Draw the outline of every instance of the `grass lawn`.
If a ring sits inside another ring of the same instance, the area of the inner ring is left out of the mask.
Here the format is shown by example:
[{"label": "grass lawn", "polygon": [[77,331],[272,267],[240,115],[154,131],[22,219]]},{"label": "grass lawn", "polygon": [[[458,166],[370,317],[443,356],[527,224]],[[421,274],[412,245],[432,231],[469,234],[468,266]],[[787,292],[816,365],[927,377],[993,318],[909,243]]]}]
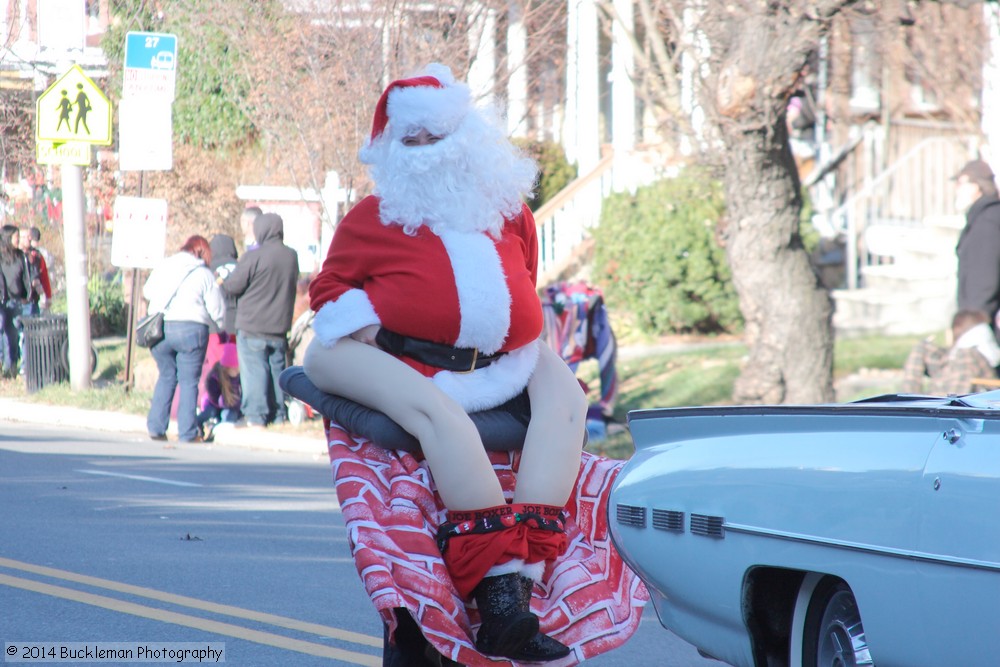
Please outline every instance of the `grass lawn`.
[{"label": "grass lawn", "polygon": [[[614,417],[624,424],[629,410],[700,405],[723,405],[731,402],[732,388],[747,350],[741,343],[709,342],[694,349],[674,349],[643,344],[641,354],[638,345],[622,344],[618,362],[619,394]],[[26,392],[23,378],[0,381],[0,396],[57,405],[70,405],[87,409],[112,410],[142,415],[148,410],[151,389],[124,390],[126,347],[123,339],[95,340],[99,360],[91,389],[75,392],[66,384],[49,385],[32,394]],[[859,338],[837,341],[835,348],[835,382],[838,402],[898,391],[898,373],[909,350],[920,336]],[[633,449],[627,433],[611,434],[605,441],[589,445],[588,450],[614,457],[628,457]],[[588,385],[596,402],[599,386],[596,362],[581,363],[578,374]],[[288,425],[281,429],[300,435],[321,434],[321,423],[316,419],[295,427]],[[136,347],[133,351],[133,369],[150,359],[148,350]]]}]

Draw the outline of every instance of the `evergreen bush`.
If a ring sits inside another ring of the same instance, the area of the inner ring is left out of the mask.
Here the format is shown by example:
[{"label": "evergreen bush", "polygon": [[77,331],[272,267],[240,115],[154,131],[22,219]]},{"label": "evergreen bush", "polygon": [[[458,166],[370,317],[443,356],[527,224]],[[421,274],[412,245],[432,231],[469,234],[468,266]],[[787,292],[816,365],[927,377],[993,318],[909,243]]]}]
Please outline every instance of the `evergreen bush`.
[{"label": "evergreen bush", "polygon": [[91,337],[103,337],[115,335],[123,335],[127,334],[128,316],[128,311],[124,293],[121,273],[117,272],[111,276],[93,274],[88,281],[88,290],[90,305]]},{"label": "evergreen bush", "polygon": [[721,183],[703,169],[688,168],[680,176],[637,189],[634,195],[627,193],[613,195],[606,200],[600,224],[593,232],[595,241],[594,278],[604,291],[610,309],[624,308],[634,316],[638,328],[646,334],[693,333],[705,334],[731,332],[741,329],[742,318],[724,251],[715,240],[715,231],[725,208]]},{"label": "evergreen bush", "polygon": [[[89,304],[91,337],[96,338],[127,335],[128,310],[123,288],[121,272],[107,276],[96,273],[91,275],[87,284]],[[60,293],[54,297],[51,309],[53,313],[65,314],[67,310],[66,293]]]}]

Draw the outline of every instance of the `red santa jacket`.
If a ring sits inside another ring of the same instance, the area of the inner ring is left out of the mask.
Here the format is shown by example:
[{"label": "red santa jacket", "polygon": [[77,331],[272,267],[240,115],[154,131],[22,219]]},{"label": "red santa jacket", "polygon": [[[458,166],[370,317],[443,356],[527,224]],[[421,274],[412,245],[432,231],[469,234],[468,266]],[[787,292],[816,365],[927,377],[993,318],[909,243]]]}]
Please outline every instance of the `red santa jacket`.
[{"label": "red santa jacket", "polygon": [[410,236],[397,224],[384,225],[379,218],[379,199],[370,195],[353,208],[338,225],[322,270],[310,285],[311,308],[317,313],[312,325],[317,339],[327,346],[365,326],[376,323],[400,334],[465,348],[478,348],[483,355],[507,352],[499,361],[470,373],[454,373],[403,358],[405,362],[428,377],[469,411],[493,407],[513,397],[526,386],[538,357],[537,340],[542,330],[542,311],[535,287],[537,272],[537,242],[534,219],[527,208],[505,224],[500,240],[483,233],[447,231],[436,234],[423,225]]}]

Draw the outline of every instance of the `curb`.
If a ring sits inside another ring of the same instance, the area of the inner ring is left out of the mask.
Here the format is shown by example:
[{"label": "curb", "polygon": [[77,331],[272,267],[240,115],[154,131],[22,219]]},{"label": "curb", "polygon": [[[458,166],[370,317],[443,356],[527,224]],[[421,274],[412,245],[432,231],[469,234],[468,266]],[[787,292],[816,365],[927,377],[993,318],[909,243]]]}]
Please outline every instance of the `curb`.
[{"label": "curb", "polygon": [[[52,426],[65,426],[107,432],[131,433],[144,438],[147,434],[145,416],[28,402],[0,398],[0,422],[13,422]],[[224,428],[216,431],[214,440],[209,444],[271,451],[314,455],[326,457],[328,448],[322,438],[293,436],[264,430]]]}]

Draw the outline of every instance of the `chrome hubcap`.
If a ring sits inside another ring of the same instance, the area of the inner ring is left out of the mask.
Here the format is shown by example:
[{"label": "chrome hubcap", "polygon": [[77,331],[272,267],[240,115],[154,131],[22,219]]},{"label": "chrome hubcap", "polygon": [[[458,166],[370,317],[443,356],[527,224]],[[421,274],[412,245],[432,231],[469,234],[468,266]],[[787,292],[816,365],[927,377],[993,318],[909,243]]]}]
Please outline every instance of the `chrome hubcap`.
[{"label": "chrome hubcap", "polygon": [[873,665],[857,605],[850,591],[842,590],[833,595],[824,613],[820,627],[820,640],[817,649],[817,665],[824,667],[849,667]]}]

